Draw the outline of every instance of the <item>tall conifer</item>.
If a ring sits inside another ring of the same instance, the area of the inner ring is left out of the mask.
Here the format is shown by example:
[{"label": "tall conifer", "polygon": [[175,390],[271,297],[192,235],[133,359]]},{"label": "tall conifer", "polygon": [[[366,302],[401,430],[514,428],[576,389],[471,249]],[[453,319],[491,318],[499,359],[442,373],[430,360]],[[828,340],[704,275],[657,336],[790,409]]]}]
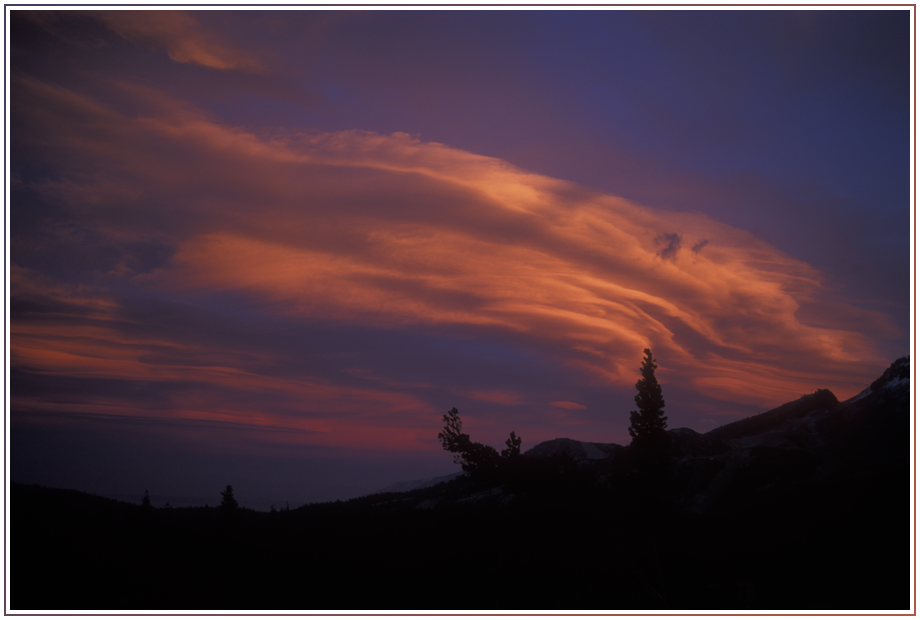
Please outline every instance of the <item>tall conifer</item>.
[{"label": "tall conifer", "polygon": [[664,408],[665,402],[663,398],[661,388],[655,376],[657,366],[649,348],[645,348],[645,356],[640,369],[642,377],[636,384],[637,394],[634,399],[640,411],[630,411],[630,421],[629,434],[636,440],[641,442],[663,434],[667,426],[666,422],[667,418],[664,414]]}]

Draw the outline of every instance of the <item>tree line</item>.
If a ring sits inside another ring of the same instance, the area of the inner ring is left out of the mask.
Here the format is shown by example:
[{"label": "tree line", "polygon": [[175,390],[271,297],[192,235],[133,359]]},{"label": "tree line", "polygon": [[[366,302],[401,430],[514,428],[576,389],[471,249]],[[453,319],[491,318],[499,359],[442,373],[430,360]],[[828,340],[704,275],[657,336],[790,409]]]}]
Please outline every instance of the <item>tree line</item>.
[{"label": "tree line", "polygon": [[[640,370],[641,377],[636,384],[637,393],[635,399],[638,410],[630,412],[630,424],[628,431],[632,439],[629,447],[645,468],[653,468],[656,464],[660,465],[665,457],[667,446],[667,418],[664,414],[665,403],[660,385],[654,373],[658,367],[650,349],[646,348]],[[454,462],[461,465],[463,471],[474,477],[488,476],[500,472],[520,457],[521,438],[513,431],[505,442],[506,446],[500,453],[493,447],[472,441],[468,434],[462,433],[462,424],[458,410],[455,406],[443,416],[444,428],[438,435],[444,449],[454,454]]]}]

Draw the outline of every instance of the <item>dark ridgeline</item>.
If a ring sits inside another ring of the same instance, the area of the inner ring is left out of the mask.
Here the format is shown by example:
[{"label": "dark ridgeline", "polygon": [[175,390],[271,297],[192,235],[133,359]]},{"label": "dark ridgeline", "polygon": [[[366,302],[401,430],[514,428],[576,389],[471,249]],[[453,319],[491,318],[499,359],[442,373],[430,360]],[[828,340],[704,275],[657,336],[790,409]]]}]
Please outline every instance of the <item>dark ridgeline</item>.
[{"label": "dark ridgeline", "polygon": [[469,475],[433,487],[263,513],[237,507],[231,486],[224,490],[220,507],[166,509],[125,503],[80,493],[13,484],[11,494],[11,609],[327,609],[584,609],[603,610],[684,609],[907,609],[909,605],[909,359],[900,359],[861,395],[842,403],[824,389],[771,411],[700,434],[688,429],[659,430],[668,438],[647,451],[634,441],[629,447],[557,439],[520,454],[520,440],[513,433],[501,454],[462,435],[458,411],[448,412],[441,440],[455,454]]}]

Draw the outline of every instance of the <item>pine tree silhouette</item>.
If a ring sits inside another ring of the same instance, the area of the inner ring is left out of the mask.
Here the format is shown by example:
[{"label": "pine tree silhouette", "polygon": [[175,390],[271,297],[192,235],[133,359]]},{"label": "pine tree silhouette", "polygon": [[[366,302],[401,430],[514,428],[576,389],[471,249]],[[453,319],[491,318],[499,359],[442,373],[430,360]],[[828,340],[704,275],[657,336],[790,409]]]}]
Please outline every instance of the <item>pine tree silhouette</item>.
[{"label": "pine tree silhouette", "polygon": [[639,410],[630,412],[630,426],[628,430],[632,438],[640,443],[661,436],[665,431],[667,427],[664,411],[665,402],[663,398],[661,388],[655,376],[655,371],[657,367],[656,361],[652,356],[650,349],[645,348],[645,358],[640,369],[642,377],[636,384],[637,394],[634,399]]}]

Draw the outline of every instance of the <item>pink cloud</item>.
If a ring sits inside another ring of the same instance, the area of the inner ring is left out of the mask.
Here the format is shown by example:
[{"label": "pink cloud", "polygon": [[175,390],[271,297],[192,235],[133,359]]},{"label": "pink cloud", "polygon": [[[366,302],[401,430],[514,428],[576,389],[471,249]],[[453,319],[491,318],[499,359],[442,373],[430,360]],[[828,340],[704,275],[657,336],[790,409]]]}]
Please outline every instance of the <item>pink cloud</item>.
[{"label": "pink cloud", "polygon": [[587,408],[585,406],[577,403],[566,401],[554,401],[548,404],[554,407],[569,410],[582,410]]},{"label": "pink cloud", "polygon": [[526,404],[526,400],[524,396],[516,392],[500,390],[478,390],[465,393],[463,395],[477,401],[495,404],[515,405]]},{"label": "pink cloud", "polygon": [[[249,370],[255,354],[251,350],[202,346],[194,342],[140,335],[126,329],[122,307],[103,291],[93,291],[56,282],[36,272],[13,265],[11,269],[11,300],[18,305],[46,307],[40,318],[21,313],[11,327],[10,364],[41,376],[169,386],[182,383],[200,386],[195,390],[162,391],[163,398],[149,403],[131,393],[94,394],[92,401],[80,401],[54,394],[13,394],[10,405],[19,412],[44,411],[143,417],[153,415],[160,419],[197,420],[247,425],[277,432],[294,431],[298,441],[319,445],[358,445],[399,447],[403,449],[431,449],[421,441],[430,436],[432,407],[407,390],[366,388],[332,384],[321,378],[301,375],[281,376]],[[260,364],[270,368],[272,359],[263,359]]]},{"label": "pink cloud", "polygon": [[[14,115],[31,131],[26,141],[48,153],[66,172],[40,188],[71,213],[109,238],[150,239],[170,247],[171,259],[145,274],[112,266],[107,276],[194,300],[233,293],[266,315],[388,329],[434,328],[487,329],[494,337],[522,343],[554,362],[584,371],[590,382],[633,386],[642,349],[650,345],[659,361],[661,376],[720,400],[771,405],[826,386],[845,398],[861,389],[883,363],[863,331],[862,312],[827,294],[818,271],[743,232],[698,214],[664,212],[516,168],[503,161],[400,134],[382,135],[358,131],[315,134],[294,131],[269,135],[219,124],[187,105],[145,87],[119,85],[125,96],[144,101],[137,116],[117,112],[87,96],[29,78],[14,82]],[[406,387],[390,384],[376,390],[260,375],[242,367],[232,351],[208,351],[222,361],[211,366],[156,366],[140,355],[152,347],[182,347],[181,342],[128,341],[105,324],[115,320],[104,294],[56,292],[101,314],[99,324],[74,331],[67,325],[15,325],[10,337],[13,363],[76,377],[105,376],[160,381],[189,377],[211,386],[281,394],[301,402],[299,418],[268,416],[265,422],[331,434],[348,414],[373,408],[387,414],[402,412],[407,436],[424,436],[428,406]],[[186,17],[172,15],[146,26],[113,17],[126,36],[161,37],[196,28]],[[227,420],[253,416],[251,409],[229,403],[176,407],[184,415]],[[471,391],[471,399],[501,404],[520,404],[524,397],[512,390]],[[837,314],[833,323],[803,320],[802,307],[812,314]],[[379,430],[393,424],[364,416],[359,427]],[[680,235],[662,257],[662,235]],[[551,406],[574,411],[582,405],[556,400]],[[342,414],[339,422],[312,413]],[[28,286],[20,271],[15,286]]]}]

